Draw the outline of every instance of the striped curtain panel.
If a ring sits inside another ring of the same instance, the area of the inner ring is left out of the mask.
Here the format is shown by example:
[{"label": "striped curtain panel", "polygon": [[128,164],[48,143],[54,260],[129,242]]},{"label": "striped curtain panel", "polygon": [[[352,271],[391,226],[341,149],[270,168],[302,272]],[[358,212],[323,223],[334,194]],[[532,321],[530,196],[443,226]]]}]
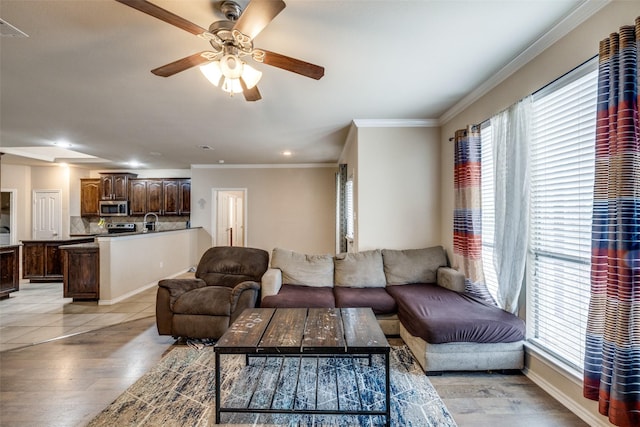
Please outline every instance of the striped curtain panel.
[{"label": "striped curtain panel", "polygon": [[640,32],[640,16],[633,26],[626,26],[600,43],[595,176],[592,237],[591,296],[587,323],[584,380],[584,397],[599,401],[599,412],[608,416],[611,423],[618,426],[640,426],[640,135],[638,105],[640,101],[638,92]]},{"label": "striped curtain panel", "polygon": [[456,131],[454,139],[455,143],[454,192],[455,190],[453,236],[454,242],[453,267],[466,275],[466,292],[481,299],[494,303],[493,299],[487,290],[482,266],[481,205],[481,143],[479,126],[471,126],[467,129]]}]

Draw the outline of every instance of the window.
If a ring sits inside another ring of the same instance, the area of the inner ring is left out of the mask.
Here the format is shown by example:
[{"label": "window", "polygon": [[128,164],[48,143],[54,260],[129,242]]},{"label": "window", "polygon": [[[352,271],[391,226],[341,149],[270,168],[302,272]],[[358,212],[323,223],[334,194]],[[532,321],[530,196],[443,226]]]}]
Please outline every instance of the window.
[{"label": "window", "polygon": [[354,222],[353,199],[353,178],[349,178],[346,183],[345,190],[346,219],[346,238],[353,241],[354,235]]},{"label": "window", "polygon": [[530,341],[582,372],[590,287],[591,223],[593,197],[597,84],[597,61],[593,60],[534,95],[534,109],[531,160],[530,260],[527,271],[527,319]]},{"label": "window", "polygon": [[482,124],[481,129],[481,195],[482,225],[481,231],[482,235],[482,259],[485,283],[489,292],[494,299],[497,300],[498,281],[493,259],[495,221],[494,196],[494,182],[493,161],[492,130],[489,120]]},{"label": "window", "polygon": [[[531,158],[530,231],[526,281],[527,295],[527,335],[530,342],[573,368],[582,371],[582,366],[590,287],[591,226],[594,172],[597,83],[597,60],[594,59],[534,94]],[[497,282],[493,259],[494,233],[493,148],[491,144],[491,126],[487,121],[481,129],[482,155],[482,250],[485,279],[490,292],[495,297],[497,289]]]}]

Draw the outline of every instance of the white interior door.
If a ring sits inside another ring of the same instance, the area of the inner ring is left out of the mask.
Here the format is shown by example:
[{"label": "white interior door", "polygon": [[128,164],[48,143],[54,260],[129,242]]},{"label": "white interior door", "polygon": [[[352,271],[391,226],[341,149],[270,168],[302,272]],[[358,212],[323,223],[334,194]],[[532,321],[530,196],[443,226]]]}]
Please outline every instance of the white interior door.
[{"label": "white interior door", "polygon": [[61,237],[61,190],[33,190],[33,239],[55,239]]},{"label": "white interior door", "polygon": [[245,226],[246,216],[246,189],[213,189],[213,199],[215,203],[213,223],[215,232],[213,245],[222,246],[246,246],[246,240]]}]

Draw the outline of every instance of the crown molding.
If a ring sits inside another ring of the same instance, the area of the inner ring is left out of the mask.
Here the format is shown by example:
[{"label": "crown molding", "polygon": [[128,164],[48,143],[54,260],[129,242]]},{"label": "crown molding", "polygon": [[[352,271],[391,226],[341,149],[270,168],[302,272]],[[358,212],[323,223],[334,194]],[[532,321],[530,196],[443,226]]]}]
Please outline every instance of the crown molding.
[{"label": "crown molding", "polygon": [[439,119],[353,119],[353,124],[357,127],[361,128],[374,127],[439,127]]},{"label": "crown molding", "polygon": [[192,164],[190,169],[284,169],[307,168],[334,168],[339,165],[336,163],[318,163],[296,164],[286,164],[281,164]]},{"label": "crown molding", "polygon": [[445,124],[509,77],[544,51],[596,13],[613,0],[583,0],[572,12],[560,21],[499,71],[470,93],[439,117],[438,121],[441,125]]}]

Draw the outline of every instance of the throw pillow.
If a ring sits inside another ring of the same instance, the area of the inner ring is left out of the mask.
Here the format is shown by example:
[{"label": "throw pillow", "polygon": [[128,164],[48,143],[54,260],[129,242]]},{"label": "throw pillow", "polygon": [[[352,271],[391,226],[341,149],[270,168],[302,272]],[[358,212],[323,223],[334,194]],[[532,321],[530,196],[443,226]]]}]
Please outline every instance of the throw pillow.
[{"label": "throw pillow", "polygon": [[271,266],[274,268],[279,268],[282,272],[282,284],[304,285],[315,287],[333,287],[333,272],[334,268],[333,257],[330,255],[309,255],[279,248],[275,248],[272,255]]},{"label": "throw pillow", "polygon": [[356,253],[343,253],[336,256],[334,261],[335,265],[335,285],[339,286],[360,288],[371,287],[386,287],[386,279],[383,268],[382,251],[378,250],[365,251]]},{"label": "throw pillow", "polygon": [[442,246],[420,249],[398,250],[383,249],[382,252],[385,276],[388,285],[398,285],[416,283],[436,283],[436,272],[439,267],[447,266],[447,259],[446,254]]}]

